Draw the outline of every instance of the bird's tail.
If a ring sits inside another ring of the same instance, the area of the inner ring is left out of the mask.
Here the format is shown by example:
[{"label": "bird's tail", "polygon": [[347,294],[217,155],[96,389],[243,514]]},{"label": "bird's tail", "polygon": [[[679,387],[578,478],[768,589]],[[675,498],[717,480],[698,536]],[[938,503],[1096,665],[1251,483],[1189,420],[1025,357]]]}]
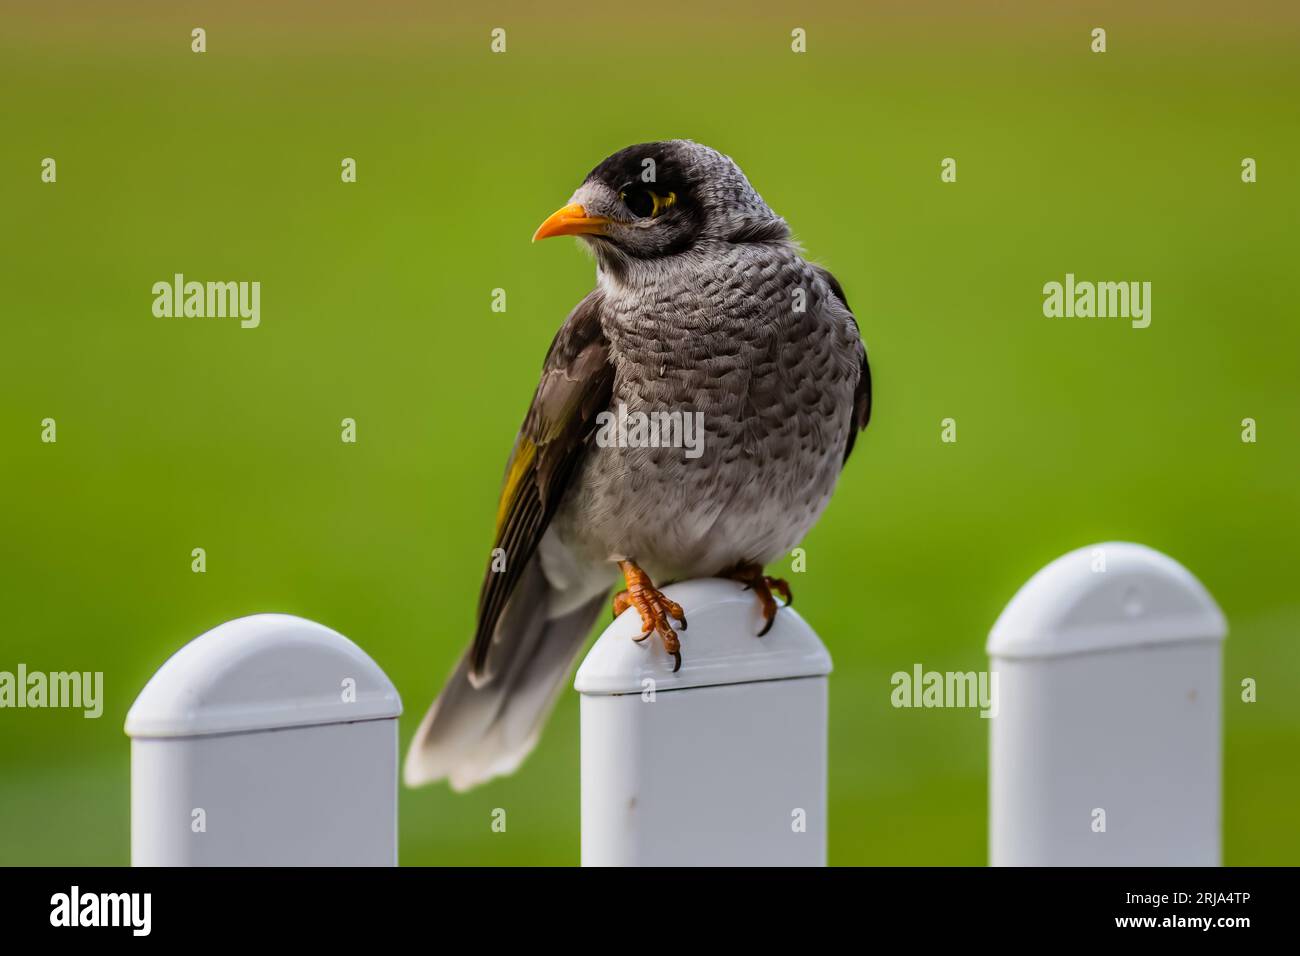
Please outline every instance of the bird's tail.
[{"label": "bird's tail", "polygon": [[469,680],[470,652],[466,652],[424,718],[408,750],[403,774],[407,786],[417,786],[449,777],[452,789],[462,791],[515,770],[532,750],[555,703],[564,680],[606,597],[603,593],[564,615],[552,618],[548,616],[552,593],[535,556],[515,587],[492,636],[501,660],[490,681],[476,689]]}]

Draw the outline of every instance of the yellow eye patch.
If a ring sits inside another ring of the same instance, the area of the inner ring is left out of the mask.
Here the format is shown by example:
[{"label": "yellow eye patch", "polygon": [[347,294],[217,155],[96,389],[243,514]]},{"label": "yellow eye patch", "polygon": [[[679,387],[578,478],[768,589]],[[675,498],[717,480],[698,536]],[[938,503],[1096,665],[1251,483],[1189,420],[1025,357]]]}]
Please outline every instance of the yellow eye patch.
[{"label": "yellow eye patch", "polygon": [[676,201],[676,196],[674,192],[668,193],[666,197],[660,197],[657,193],[651,192],[654,204],[652,217],[656,217],[673,205]]},{"label": "yellow eye patch", "polygon": [[619,195],[620,199],[635,216],[652,219],[657,217],[676,203],[677,199],[675,192],[670,192],[665,196],[661,196],[653,191],[645,188],[638,188],[621,191]]}]

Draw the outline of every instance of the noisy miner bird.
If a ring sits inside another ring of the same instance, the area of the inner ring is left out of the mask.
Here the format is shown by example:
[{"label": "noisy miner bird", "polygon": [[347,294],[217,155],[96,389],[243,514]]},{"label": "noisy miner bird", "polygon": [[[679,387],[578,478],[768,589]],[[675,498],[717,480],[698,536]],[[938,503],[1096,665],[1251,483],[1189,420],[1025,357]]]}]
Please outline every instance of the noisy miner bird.
[{"label": "noisy miner bird", "polygon": [[[871,375],[859,331],[839,283],[827,270],[804,259],[785,221],[772,211],[729,157],[693,141],[677,140],[629,146],[604,160],[588,175],[567,204],[544,221],[533,237],[578,236],[598,261],[597,287],[574,308],[555,337],[508,463],[497,514],[494,553],[482,584],[474,639],[420,726],[407,756],[404,778],[412,786],[445,778],[459,791],[516,769],[532,748],[583,643],[620,574],[627,586],[613,598],[614,614],[635,607],[643,625],[641,639],[655,635],[679,668],[685,612],[658,589],[675,580],[714,576],[745,582],[760,603],[766,633],[777,610],[773,589],[790,603],[787,583],[765,575],[764,566],[788,555],[821,515],[871,410]],[[703,443],[698,455],[650,441],[600,440],[601,415],[699,414]]]}]

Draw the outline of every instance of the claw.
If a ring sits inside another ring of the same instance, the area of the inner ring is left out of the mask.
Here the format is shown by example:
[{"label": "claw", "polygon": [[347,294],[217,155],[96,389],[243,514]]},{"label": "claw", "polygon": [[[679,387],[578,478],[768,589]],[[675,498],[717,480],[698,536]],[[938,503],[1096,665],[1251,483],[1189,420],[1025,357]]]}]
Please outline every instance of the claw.
[{"label": "claw", "polygon": [[669,614],[680,623],[680,630],[685,631],[688,627],[684,611],[680,605],[662,597],[663,603]]},{"label": "claw", "polygon": [[784,579],[776,578],[769,578],[767,583],[780,594],[784,602],[784,607],[792,607],[792,595],[791,590],[788,584]]},{"label": "claw", "polygon": [[643,642],[652,634],[658,634],[666,650],[674,659],[674,674],[681,668],[680,641],[672,625],[673,620],[679,621],[681,631],[687,630],[687,623],[684,611],[680,605],[670,600],[653,585],[649,577],[632,561],[620,561],[619,566],[623,571],[628,587],[614,597],[614,609],[616,617],[629,607],[635,607],[640,615],[643,627],[640,635],[632,639],[639,643]]},{"label": "claw", "polygon": [[613,616],[616,620],[630,605],[629,593],[626,589],[619,592],[614,596],[612,604],[612,610]]},{"label": "claw", "polygon": [[770,577],[763,574],[762,567],[756,564],[741,564],[719,576],[743,583],[746,591],[753,590],[758,597],[764,623],[757,636],[762,638],[771,630],[779,607],[772,595],[773,590],[780,594],[787,608],[792,604],[792,595],[788,583],[783,579]]}]

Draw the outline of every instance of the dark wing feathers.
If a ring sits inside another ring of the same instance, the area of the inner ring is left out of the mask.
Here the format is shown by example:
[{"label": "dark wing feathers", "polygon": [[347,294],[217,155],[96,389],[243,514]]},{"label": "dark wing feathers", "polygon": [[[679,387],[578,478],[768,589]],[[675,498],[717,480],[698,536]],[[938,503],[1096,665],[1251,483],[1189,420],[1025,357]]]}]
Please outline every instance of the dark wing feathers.
[{"label": "dark wing feathers", "polygon": [[871,372],[866,351],[864,346],[860,362],[860,375],[855,392],[850,429],[848,434],[843,463],[846,463],[854,447],[858,432],[864,430],[869,423],[872,407],[872,387]]},{"label": "dark wing feathers", "polygon": [[[844,458],[845,464],[854,447],[858,432],[866,428],[870,419],[872,407],[872,387],[871,372],[864,344],[860,361],[860,373],[855,392]],[[842,288],[837,279],[827,270],[821,267],[815,267],[828,284],[836,297],[848,312],[856,330],[857,325]]]},{"label": "dark wing feathers", "polygon": [[600,322],[603,295],[598,289],[587,296],[573,311],[555,337],[544,363],[541,378],[511,455],[500,498],[494,548],[504,549],[505,571],[493,572],[491,559],[481,588],[476,632],[471,652],[473,676],[482,680],[495,629],[508,600],[550,522],[593,431],[595,416],[609,406],[614,374]]}]

